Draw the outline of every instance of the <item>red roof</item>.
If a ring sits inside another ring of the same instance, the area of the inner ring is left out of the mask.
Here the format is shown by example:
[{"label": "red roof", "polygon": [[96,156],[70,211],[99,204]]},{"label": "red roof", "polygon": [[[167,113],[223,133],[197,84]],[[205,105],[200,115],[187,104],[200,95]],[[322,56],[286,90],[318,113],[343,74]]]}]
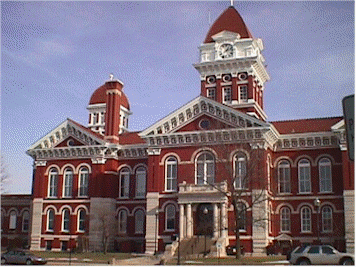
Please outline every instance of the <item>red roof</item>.
[{"label": "red roof", "polygon": [[212,36],[222,31],[226,30],[232,32],[238,33],[241,37],[242,38],[253,38],[252,34],[251,34],[239,13],[237,11],[233,6],[230,6],[229,8],[225,10],[213,24],[210,29],[205,39],[204,43],[208,43],[213,42]]},{"label": "red roof", "polygon": [[[97,104],[106,103],[106,92],[107,88],[106,84],[105,84],[96,89],[90,98],[89,105]],[[129,102],[125,94],[121,91],[122,92],[121,97],[121,102],[120,104],[129,110],[130,109]]]},{"label": "red roof", "polygon": [[324,132],[331,131],[331,127],[343,119],[343,117],[332,117],[330,118],[318,118],[306,119],[296,120],[282,121],[270,122],[273,124],[280,134],[306,133],[313,132]]},{"label": "red roof", "polygon": [[120,145],[124,145],[141,144],[146,143],[138,134],[138,132],[126,132],[119,135],[119,143]]}]

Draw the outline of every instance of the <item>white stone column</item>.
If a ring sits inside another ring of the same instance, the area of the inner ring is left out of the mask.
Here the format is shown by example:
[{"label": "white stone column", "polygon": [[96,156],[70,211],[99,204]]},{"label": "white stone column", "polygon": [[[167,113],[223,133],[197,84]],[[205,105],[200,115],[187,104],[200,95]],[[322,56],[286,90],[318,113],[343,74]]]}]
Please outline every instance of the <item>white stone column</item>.
[{"label": "white stone column", "polygon": [[219,220],[218,207],[216,203],[214,203],[213,206],[213,234],[214,238],[218,238],[219,236]]},{"label": "white stone column", "polygon": [[225,203],[221,203],[221,236],[223,237],[227,237],[228,235],[228,226],[227,222],[228,220],[228,216],[227,212],[226,205]]},{"label": "white stone column", "polygon": [[355,199],[354,190],[344,190],[343,194],[344,198],[344,204],[345,226],[345,231],[346,251],[349,253],[355,253]]},{"label": "white stone column", "polygon": [[154,254],[155,251],[158,247],[158,239],[159,233],[158,231],[159,221],[157,217],[156,213],[159,208],[159,193],[154,192],[151,192],[147,193],[147,197],[146,224],[146,253],[149,254]]},{"label": "white stone column", "polygon": [[181,241],[183,239],[185,235],[184,230],[185,226],[184,228],[184,206],[185,205],[181,204],[179,206],[179,237]]},{"label": "white stone column", "polygon": [[35,250],[37,251],[41,249],[40,245],[41,241],[42,220],[43,200],[42,198],[36,198],[33,200],[32,207],[32,211],[31,238],[31,250]]},{"label": "white stone column", "polygon": [[187,208],[186,214],[187,218],[187,224],[186,222],[187,227],[187,231],[186,236],[189,238],[193,236],[193,228],[192,213],[192,209],[191,204],[187,204],[186,208]]},{"label": "white stone column", "polygon": [[260,255],[266,255],[265,249],[268,243],[268,227],[267,223],[268,217],[268,207],[267,194],[266,190],[257,189],[253,189],[252,194],[253,202],[255,197],[259,198],[264,201],[259,202],[259,203],[252,206],[252,217],[254,221],[252,227],[253,251],[253,255],[259,256]]}]

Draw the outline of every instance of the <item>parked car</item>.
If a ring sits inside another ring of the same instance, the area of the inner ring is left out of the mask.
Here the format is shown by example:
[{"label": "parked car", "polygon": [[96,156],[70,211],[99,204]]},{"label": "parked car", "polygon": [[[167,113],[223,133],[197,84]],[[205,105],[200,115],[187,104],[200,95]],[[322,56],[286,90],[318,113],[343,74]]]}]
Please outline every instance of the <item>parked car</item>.
[{"label": "parked car", "polygon": [[[227,255],[236,255],[237,251],[236,246],[235,246],[230,245],[226,247],[226,251]],[[244,248],[245,247],[241,246],[240,245],[241,255],[244,255]]]},{"label": "parked car", "polygon": [[5,253],[1,254],[1,265],[8,264],[19,264],[23,265],[42,264],[46,264],[47,260],[43,258],[36,256],[33,254],[26,251],[16,250],[12,250]]},{"label": "parked car", "polygon": [[354,255],[346,253],[341,253],[331,246],[327,245],[313,245],[309,246],[302,246],[295,248],[287,258],[291,264],[304,265],[316,264],[317,265],[354,265]]}]

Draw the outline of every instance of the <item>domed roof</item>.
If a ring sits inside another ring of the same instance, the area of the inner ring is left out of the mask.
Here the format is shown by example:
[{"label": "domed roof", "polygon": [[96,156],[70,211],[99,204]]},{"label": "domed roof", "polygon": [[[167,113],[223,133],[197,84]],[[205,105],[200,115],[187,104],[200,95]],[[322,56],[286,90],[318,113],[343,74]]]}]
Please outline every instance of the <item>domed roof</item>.
[{"label": "domed roof", "polygon": [[210,28],[208,33],[204,41],[204,43],[208,43],[213,42],[212,36],[224,30],[237,33],[239,34],[241,38],[253,38],[252,34],[251,34],[239,13],[237,11],[233,6],[231,6],[225,10],[218,18],[213,24]]},{"label": "domed roof", "polygon": [[[106,103],[106,92],[107,88],[106,83],[95,90],[90,99],[89,104],[90,105]],[[127,109],[130,110],[129,102],[127,96],[123,93],[125,92],[121,91],[121,103],[119,103]]]}]

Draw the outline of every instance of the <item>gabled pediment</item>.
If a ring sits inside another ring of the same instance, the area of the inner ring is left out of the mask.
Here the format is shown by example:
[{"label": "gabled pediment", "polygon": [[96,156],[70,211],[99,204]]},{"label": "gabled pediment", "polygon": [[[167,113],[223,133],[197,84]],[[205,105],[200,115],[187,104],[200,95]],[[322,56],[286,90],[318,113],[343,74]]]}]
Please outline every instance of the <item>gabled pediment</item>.
[{"label": "gabled pediment", "polygon": [[141,132],[139,135],[143,138],[163,134],[171,134],[186,129],[187,132],[190,125],[196,127],[203,115],[209,117],[216,125],[220,125],[220,129],[225,128],[262,128],[269,127],[269,124],[236,110],[205,97],[199,96],[154,124]]},{"label": "gabled pediment", "polygon": [[333,131],[345,130],[345,122],[343,118],[342,120],[341,120],[337,123],[332,126],[331,129]]},{"label": "gabled pediment", "polygon": [[68,119],[62,123],[50,132],[35,143],[29,148],[29,151],[33,150],[42,149],[49,149],[54,148],[61,147],[92,146],[96,146],[105,144],[105,141],[99,135],[95,133],[83,126],[69,119]]}]

